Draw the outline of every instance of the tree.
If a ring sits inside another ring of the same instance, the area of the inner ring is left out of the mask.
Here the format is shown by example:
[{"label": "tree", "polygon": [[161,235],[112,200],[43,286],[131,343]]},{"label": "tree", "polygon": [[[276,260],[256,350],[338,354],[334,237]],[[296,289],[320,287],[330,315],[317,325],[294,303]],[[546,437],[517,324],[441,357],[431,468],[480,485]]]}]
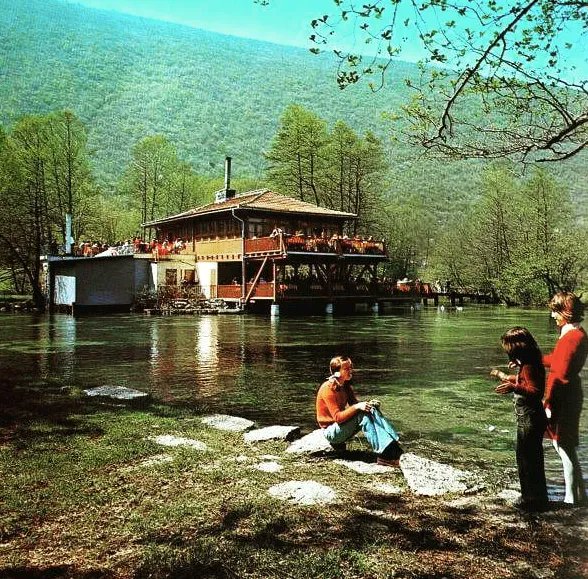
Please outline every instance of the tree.
[{"label": "tree", "polygon": [[[8,134],[3,133],[0,145],[0,193],[3,203],[3,210],[0,216],[1,265],[11,270],[15,288],[20,291],[31,290],[37,307],[44,308],[44,298],[41,286],[42,257],[64,239],[66,213],[82,216],[91,204],[91,198],[95,191],[88,166],[84,127],[71,112],[45,114],[22,117]],[[78,231],[84,231],[80,221]]]},{"label": "tree", "polygon": [[385,239],[390,260],[387,266],[387,275],[396,280],[408,277],[413,279],[419,276],[427,268],[434,241],[437,235],[436,226],[433,216],[424,202],[418,196],[406,194],[402,197],[380,205],[376,214],[373,230],[378,236]]},{"label": "tree", "polygon": [[570,207],[569,194],[545,172],[537,171],[526,180],[517,180],[507,166],[489,168],[484,177],[484,190],[480,199],[467,213],[448,226],[435,251],[435,276],[453,279],[454,284],[490,291],[505,302],[524,304],[545,302],[556,290],[563,289],[573,291],[578,285],[581,273],[588,266],[588,257],[584,254],[588,231],[575,223]]},{"label": "tree", "polygon": [[89,216],[95,203],[96,190],[89,164],[86,130],[82,122],[70,111],[66,110],[52,113],[46,117],[48,130],[47,149],[50,170],[47,184],[52,199],[53,213],[53,220],[60,231],[62,239],[67,243],[65,227],[67,214],[71,215],[73,225],[71,233],[74,239],[78,239],[84,233]]},{"label": "tree", "polygon": [[579,0],[514,0],[508,3],[491,0],[398,0],[357,3],[352,0],[335,0],[336,14],[324,14],[310,22],[314,32],[310,38],[319,46],[313,52],[330,45],[336,46],[339,37],[345,38],[351,28],[365,43],[366,56],[357,51],[334,50],[338,63],[337,81],[342,88],[359,81],[364,76],[377,76],[378,80],[369,84],[375,90],[385,82],[387,74],[397,58],[402,57],[412,45],[409,39],[417,38],[423,53],[420,82],[409,78],[406,83],[415,90],[414,100],[404,108],[410,120],[410,138],[436,153],[456,158],[480,157],[492,158],[516,155],[524,160],[559,161],[578,154],[588,145],[588,82],[578,64],[585,65],[585,54],[578,51],[588,32],[588,2]]},{"label": "tree", "polygon": [[133,146],[131,161],[120,183],[120,190],[130,198],[131,205],[139,208],[141,223],[184,211],[193,205],[194,201],[201,198],[200,187],[200,180],[193,172],[190,166],[179,158],[175,147],[164,135],[152,135],[142,139]]},{"label": "tree", "polygon": [[279,128],[266,155],[269,165],[267,171],[269,180],[284,192],[328,208],[355,213],[360,217],[359,222],[353,224],[352,234],[364,231],[374,220],[375,207],[378,207],[382,183],[382,175],[386,169],[382,144],[370,131],[362,138],[343,122],[339,120],[329,132],[326,122],[315,114],[298,105],[289,105],[281,118]]},{"label": "tree", "polygon": [[293,104],[287,107],[282,115],[279,128],[265,157],[269,164],[267,171],[269,179],[295,194],[303,201],[314,201],[318,206],[321,202],[321,189],[320,176],[323,170],[323,160],[324,148],[328,140],[326,122],[310,111],[299,105]]}]

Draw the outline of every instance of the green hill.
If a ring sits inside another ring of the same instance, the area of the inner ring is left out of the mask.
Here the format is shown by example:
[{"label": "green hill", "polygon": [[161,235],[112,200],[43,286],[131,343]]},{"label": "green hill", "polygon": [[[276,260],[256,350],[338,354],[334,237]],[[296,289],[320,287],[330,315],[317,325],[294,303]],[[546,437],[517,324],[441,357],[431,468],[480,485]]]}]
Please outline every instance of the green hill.
[{"label": "green hill", "polygon": [[[261,178],[264,167],[263,154],[275,132],[280,115],[288,104],[296,101],[332,123],[341,118],[359,133],[371,129],[388,143],[391,170],[390,189],[396,195],[420,193],[443,212],[461,206],[478,193],[480,172],[478,162],[446,162],[424,159],[408,146],[386,141],[390,129],[380,113],[395,110],[409,97],[403,78],[418,74],[415,65],[399,62],[386,89],[374,94],[366,86],[355,86],[341,92],[334,83],[335,68],[329,55],[313,56],[306,50],[215,34],[183,26],[83,7],[55,0],[1,0],[0,13],[0,123],[9,126],[21,115],[70,108],[83,119],[89,130],[96,172],[108,187],[116,181],[129,158],[131,146],[142,137],[156,133],[165,134],[198,172],[222,177],[224,157],[229,154],[234,160],[234,175]],[[588,169],[577,159],[556,167],[579,203],[588,196],[583,189]]]}]

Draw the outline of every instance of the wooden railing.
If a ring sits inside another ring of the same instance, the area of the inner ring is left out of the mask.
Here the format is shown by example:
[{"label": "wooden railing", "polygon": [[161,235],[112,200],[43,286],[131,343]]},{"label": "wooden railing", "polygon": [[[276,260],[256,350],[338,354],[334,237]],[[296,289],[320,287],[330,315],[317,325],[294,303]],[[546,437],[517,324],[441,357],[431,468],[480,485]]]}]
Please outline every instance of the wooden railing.
[{"label": "wooden railing", "polygon": [[240,285],[230,284],[232,285],[217,285],[217,297],[225,299],[237,299],[241,298],[242,290]]},{"label": "wooden railing", "polygon": [[274,237],[267,237],[248,239],[245,240],[245,254],[255,253],[276,252],[280,252],[284,251],[283,243],[278,235]]},{"label": "wooden railing", "polygon": [[206,260],[208,259],[216,261],[231,261],[240,260],[242,256],[242,239],[223,239],[207,241],[197,241],[195,252],[199,260]]},{"label": "wooden railing", "polygon": [[[238,299],[242,297],[242,290],[240,285],[230,284],[232,285],[220,285],[216,286],[217,292],[216,294],[218,298],[229,299]],[[273,298],[274,292],[274,284],[270,282],[260,282],[255,288],[249,299],[262,298]],[[246,295],[248,294],[253,284],[246,284]]]},{"label": "wooden railing", "polygon": [[[270,282],[260,282],[255,288],[254,292],[252,293],[251,298],[262,297],[269,298],[273,297],[274,293],[274,284]],[[251,288],[252,284],[247,284],[246,289],[247,294]]]}]

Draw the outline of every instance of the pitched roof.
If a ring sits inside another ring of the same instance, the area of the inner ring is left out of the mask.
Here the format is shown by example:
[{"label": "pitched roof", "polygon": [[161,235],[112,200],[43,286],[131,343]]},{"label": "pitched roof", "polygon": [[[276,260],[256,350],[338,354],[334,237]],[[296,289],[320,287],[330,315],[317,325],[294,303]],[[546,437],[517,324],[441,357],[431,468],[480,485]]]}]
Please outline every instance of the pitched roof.
[{"label": "pitched roof", "polygon": [[313,215],[327,217],[334,217],[350,219],[357,219],[357,214],[329,209],[276,193],[268,189],[260,189],[236,195],[235,197],[222,202],[212,203],[175,215],[145,223],[144,226],[152,226],[181,220],[202,215],[217,213],[234,209],[249,209],[259,211]]}]

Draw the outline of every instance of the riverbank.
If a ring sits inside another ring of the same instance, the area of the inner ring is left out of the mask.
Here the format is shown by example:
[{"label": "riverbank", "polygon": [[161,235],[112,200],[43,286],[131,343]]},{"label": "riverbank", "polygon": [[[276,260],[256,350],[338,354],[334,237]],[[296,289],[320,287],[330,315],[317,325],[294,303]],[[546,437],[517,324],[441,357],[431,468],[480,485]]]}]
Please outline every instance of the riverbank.
[{"label": "riverbank", "polygon": [[[220,431],[205,425],[200,418],[208,408],[166,406],[147,401],[127,402],[88,398],[80,391],[46,385],[42,388],[4,387],[2,397],[6,401],[0,415],[0,468],[2,477],[0,527],[0,577],[305,577],[358,577],[545,578],[569,579],[586,576],[586,509],[557,509],[537,515],[524,514],[497,496],[513,473],[499,481],[486,481],[485,489],[473,495],[417,496],[408,489],[399,469],[386,469],[386,473],[359,474],[328,458],[313,458],[285,453],[285,441],[245,442],[242,433]],[[280,482],[311,479],[336,491],[335,503],[309,506],[294,504],[272,497],[267,490]],[[155,441],[164,434],[201,441],[208,450],[186,447],[164,448]],[[259,469],[263,462],[276,463],[280,469]],[[422,451],[415,442],[409,451]]]}]

